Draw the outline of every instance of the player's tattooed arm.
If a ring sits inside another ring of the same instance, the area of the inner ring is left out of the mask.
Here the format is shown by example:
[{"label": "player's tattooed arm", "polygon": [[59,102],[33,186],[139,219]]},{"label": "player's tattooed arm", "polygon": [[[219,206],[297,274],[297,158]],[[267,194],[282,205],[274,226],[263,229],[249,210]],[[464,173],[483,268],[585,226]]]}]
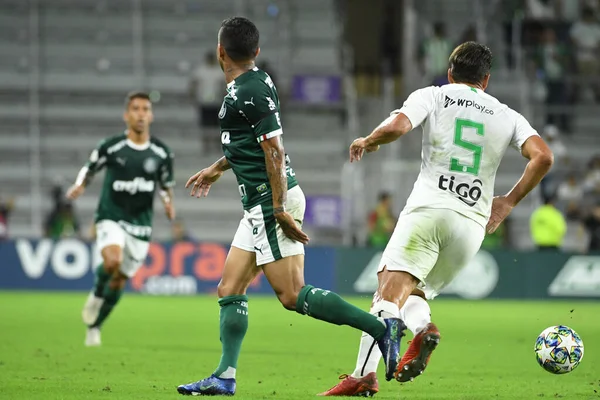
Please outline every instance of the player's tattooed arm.
[{"label": "player's tattooed arm", "polygon": [[227,160],[225,156],[223,156],[213,164],[214,167],[220,171],[225,171],[230,169],[231,167]]},{"label": "player's tattooed arm", "polygon": [[285,211],[284,207],[287,195],[287,180],[285,164],[285,152],[279,136],[278,136],[262,141],[261,146],[265,154],[265,160],[267,173],[272,192],[274,215]]},{"label": "player's tattooed arm", "polygon": [[273,213],[284,234],[292,240],[305,244],[309,243],[309,237],[303,232],[290,213],[286,212],[285,208],[285,204],[287,197],[287,180],[285,160],[285,152],[279,136],[262,141],[261,146],[265,154],[266,168],[270,185],[271,185],[273,204]]}]

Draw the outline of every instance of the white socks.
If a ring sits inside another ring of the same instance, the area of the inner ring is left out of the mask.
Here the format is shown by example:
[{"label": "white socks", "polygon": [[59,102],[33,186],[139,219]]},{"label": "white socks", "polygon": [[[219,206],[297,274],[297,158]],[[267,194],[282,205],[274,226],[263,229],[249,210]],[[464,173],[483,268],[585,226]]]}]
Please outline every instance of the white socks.
[{"label": "white socks", "polygon": [[400,317],[404,322],[409,330],[415,335],[423,329],[427,324],[431,322],[431,311],[428,302],[421,297],[410,295],[407,299],[404,305],[400,311]]},{"label": "white socks", "polygon": [[[419,332],[426,324],[430,322],[430,309],[428,303],[420,297],[410,295],[402,309],[398,310],[396,304],[386,301],[378,301],[371,308],[370,313],[382,318],[401,318],[413,334]],[[376,372],[379,362],[382,356],[376,342],[369,334],[362,332],[358,355],[355,369],[351,376],[358,378],[365,376],[372,372]]]}]

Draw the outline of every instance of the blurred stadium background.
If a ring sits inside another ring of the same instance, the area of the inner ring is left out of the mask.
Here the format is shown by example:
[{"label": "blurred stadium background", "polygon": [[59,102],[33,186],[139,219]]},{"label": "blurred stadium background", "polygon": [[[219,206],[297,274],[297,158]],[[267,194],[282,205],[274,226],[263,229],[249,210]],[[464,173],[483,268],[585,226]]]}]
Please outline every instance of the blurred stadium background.
[{"label": "blurred stadium background", "polygon": [[[123,98],[129,90],[140,89],[151,92],[156,119],[150,131],[174,149],[178,222],[171,226],[156,201],[154,241],[146,264],[131,282],[128,290],[156,294],[192,294],[215,291],[228,246],[242,214],[234,176],[227,173],[204,200],[191,199],[182,186],[190,175],[220,157],[217,132],[198,119],[198,98],[205,100],[216,93],[194,92],[194,82],[210,82],[206,54],[214,51],[220,21],[235,14],[254,20],[261,33],[260,65],[273,76],[281,96],[286,148],[308,202],[305,228],[312,240],[307,250],[307,282],[366,298],[356,302],[365,308],[376,285],[375,269],[381,249],[374,245],[373,234],[385,235],[403,206],[419,170],[421,137],[417,130],[358,164],[347,163],[347,147],[354,138],[367,134],[414,90],[433,83],[443,84],[449,54],[456,44],[473,39],[489,45],[495,56],[489,93],[523,114],[549,142],[556,156],[555,166],[544,184],[519,205],[497,235],[487,238],[481,252],[444,294],[467,299],[497,298],[530,299],[568,298],[565,302],[521,303],[483,303],[498,312],[489,313],[466,301],[436,300],[434,310],[446,311],[439,324],[448,332],[450,353],[440,353],[440,363],[429,377],[442,398],[470,399],[497,398],[502,389],[520,399],[569,393],[566,398],[597,398],[588,384],[598,385],[597,363],[589,363],[573,380],[560,382],[538,377],[532,350],[534,338],[548,325],[566,323],[578,330],[587,346],[598,336],[597,302],[573,307],[575,298],[600,298],[600,107],[600,0],[0,0],[0,284],[2,305],[0,367],[12,363],[20,367],[3,371],[5,398],[34,398],[15,395],[36,376],[67,373],[68,367],[53,363],[45,351],[64,354],[71,368],[89,361],[80,351],[79,310],[85,295],[10,293],[6,289],[88,291],[93,281],[92,267],[98,264],[92,222],[103,175],[98,176],[82,198],[70,206],[63,201],[64,193],[99,140],[122,131]],[[182,346],[160,347],[175,337],[170,328],[194,313],[205,313],[216,319],[217,306],[208,299],[126,300],[106,328],[124,337],[137,330],[145,342],[105,335],[115,361],[125,351],[142,372],[132,384],[130,397],[148,382],[140,377],[162,369],[171,371],[170,386],[192,377],[173,358],[208,369],[218,354],[218,342],[199,320],[190,321],[186,335],[175,340],[192,345],[197,331],[213,345],[202,350],[213,358],[200,360]],[[322,359],[334,361],[337,367],[314,365],[308,350],[298,356],[298,365],[310,365],[301,376],[315,392],[328,387],[306,371],[334,376],[353,364],[355,332],[316,327],[302,320],[280,345],[326,333],[332,338],[318,349]],[[472,398],[455,393],[472,369],[462,369],[453,379],[437,382],[435,372],[455,368],[454,360],[465,353],[496,385],[469,386]],[[501,340],[508,324],[516,337],[514,366],[506,381],[497,377],[507,372],[489,361],[498,357],[490,343]],[[506,193],[519,177],[526,163],[518,153],[509,150],[498,172],[495,193]],[[260,338],[248,337],[255,375],[279,363],[280,353],[263,354]],[[266,333],[295,320],[292,316],[270,319],[272,306],[258,300],[256,325]],[[87,395],[66,396],[61,383],[45,382],[50,398],[92,398]],[[118,367],[100,360],[99,371],[119,383]],[[73,390],[87,390],[90,370],[82,369]],[[250,289],[254,292],[272,292],[262,277]],[[146,337],[144,325],[152,318],[158,336]],[[538,250],[540,236],[550,238],[552,249]],[[333,352],[337,340],[349,349],[345,353]],[[463,340],[471,326],[479,326],[469,342]],[[476,345],[489,351],[471,354]],[[386,193],[392,205],[378,201]],[[93,387],[101,395],[112,389]],[[417,389],[407,389],[413,398],[418,398]],[[599,357],[592,348],[586,357]]]},{"label": "blurred stadium background", "polygon": [[[197,110],[211,101],[219,106],[220,86],[207,89],[211,68],[204,61],[214,50],[220,20],[235,14],[250,16],[261,30],[260,65],[272,74],[282,96],[286,147],[309,202],[305,226],[315,245],[349,249],[369,248],[374,229],[391,225],[406,200],[420,166],[420,135],[415,132],[356,165],[347,163],[347,146],[353,138],[366,134],[393,109],[398,108],[411,90],[433,83],[444,85],[448,54],[457,43],[474,39],[488,44],[496,55],[489,92],[526,116],[550,144],[556,155],[555,168],[540,188],[519,205],[501,231],[484,242],[484,249],[501,255],[537,249],[536,236],[549,234],[553,245],[566,254],[582,254],[600,247],[600,169],[598,141],[600,86],[600,47],[599,0],[406,0],[402,1],[318,0],[127,0],[0,0],[0,236],[9,240],[2,263],[23,265],[25,252],[12,240],[46,238],[93,243],[93,214],[101,185],[101,175],[75,205],[64,203],[64,192],[98,140],[122,130],[122,99],[129,90],[142,89],[152,93],[156,117],[151,133],[165,140],[175,153],[178,222],[172,226],[157,208],[154,240],[165,245],[181,241],[228,244],[242,214],[232,174],[227,174],[206,199],[198,201],[188,197],[182,183],[194,172],[216,159],[220,153],[216,128],[206,127]],[[507,153],[496,180],[496,193],[505,193],[518,178],[526,162],[517,152]],[[546,222],[543,212],[535,222],[531,215],[550,201],[559,213]],[[592,262],[593,294],[600,295],[600,278]],[[65,250],[64,265],[93,264],[81,261]],[[391,199],[391,206],[377,202],[383,192]],[[29,244],[34,256],[36,241]],[[48,267],[56,264],[48,255]],[[2,287],[12,287],[9,278]],[[364,254],[376,255],[378,248]]]}]

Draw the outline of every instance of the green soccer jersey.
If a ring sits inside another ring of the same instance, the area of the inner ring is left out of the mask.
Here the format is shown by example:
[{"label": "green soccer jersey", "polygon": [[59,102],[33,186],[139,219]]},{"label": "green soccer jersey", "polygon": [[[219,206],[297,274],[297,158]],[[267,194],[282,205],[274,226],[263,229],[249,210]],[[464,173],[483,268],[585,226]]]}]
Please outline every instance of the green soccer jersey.
[{"label": "green soccer jersey", "polygon": [[153,202],[156,185],[163,190],[174,186],[173,171],[173,154],[161,141],[152,137],[149,142],[142,145],[135,144],[125,136],[121,134],[103,140],[91,154],[90,158],[85,168],[93,174],[105,167],[106,172],[99,203],[95,215],[95,221],[110,220],[117,222],[126,231],[133,236],[143,240],[149,240],[152,232]]},{"label": "green soccer jersey", "polygon": [[[263,203],[272,201],[272,194],[266,168],[265,155],[260,144],[263,141],[283,134],[280,117],[279,102],[277,91],[269,75],[256,67],[241,75],[227,85],[227,93],[219,113],[222,146],[224,154],[236,177],[243,206],[246,210]],[[293,170],[290,166],[289,158],[286,154],[286,171],[289,190],[298,184]]]}]

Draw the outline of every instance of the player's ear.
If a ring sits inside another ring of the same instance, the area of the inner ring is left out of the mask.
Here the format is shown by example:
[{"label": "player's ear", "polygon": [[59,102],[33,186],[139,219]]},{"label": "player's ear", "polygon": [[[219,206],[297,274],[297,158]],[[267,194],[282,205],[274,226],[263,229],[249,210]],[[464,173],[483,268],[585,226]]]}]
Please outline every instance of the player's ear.
[{"label": "player's ear", "polygon": [[454,80],[452,76],[451,69],[452,68],[448,68],[447,74],[447,78],[449,83],[454,83]]},{"label": "player's ear", "polygon": [[126,124],[128,121],[128,110],[126,109],[123,114],[123,120]]},{"label": "player's ear", "polygon": [[255,58],[258,57],[259,53],[260,55],[260,48],[261,47],[257,48],[255,55]]},{"label": "player's ear", "polygon": [[487,87],[489,82],[490,76],[489,72],[484,78],[482,82],[482,87],[484,91]]},{"label": "player's ear", "polygon": [[153,110],[151,109],[150,108],[149,115],[149,123],[152,123],[154,118]]},{"label": "player's ear", "polygon": [[224,47],[219,43],[217,46],[217,58],[222,61],[224,61],[226,53]]}]

